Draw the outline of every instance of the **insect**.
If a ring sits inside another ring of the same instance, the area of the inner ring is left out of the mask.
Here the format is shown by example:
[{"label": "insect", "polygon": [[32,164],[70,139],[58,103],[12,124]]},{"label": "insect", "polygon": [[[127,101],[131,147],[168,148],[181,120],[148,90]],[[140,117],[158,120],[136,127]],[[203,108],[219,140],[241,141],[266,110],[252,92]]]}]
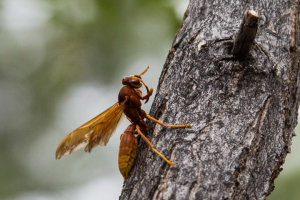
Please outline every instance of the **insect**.
[{"label": "insect", "polygon": [[[147,130],[147,125],[144,119],[147,118],[163,126],[176,127],[187,127],[191,124],[177,125],[173,125],[165,124],[149,116],[145,111],[141,109],[141,100],[145,100],[146,104],[153,92],[152,88],[148,89],[147,85],[143,82],[141,76],[150,68],[148,67],[139,75],[135,75],[125,76],[122,80],[123,87],[121,89],[118,96],[118,102],[97,116],[68,134],[59,144],[55,153],[55,159],[60,159],[63,155],[68,155],[77,150],[85,146],[85,152],[91,152],[92,148],[98,145],[105,146],[114,132],[123,114],[123,112],[131,123],[120,137],[119,158],[118,162],[119,166],[119,169],[125,180],[127,177],[132,167],[136,157],[137,145],[137,140],[134,134],[139,134],[149,147],[169,164],[174,166],[174,163],[165,158],[161,153],[157,151],[151,142],[146,138],[142,132]],[[146,87],[147,93],[144,97],[140,89],[143,85]]]}]

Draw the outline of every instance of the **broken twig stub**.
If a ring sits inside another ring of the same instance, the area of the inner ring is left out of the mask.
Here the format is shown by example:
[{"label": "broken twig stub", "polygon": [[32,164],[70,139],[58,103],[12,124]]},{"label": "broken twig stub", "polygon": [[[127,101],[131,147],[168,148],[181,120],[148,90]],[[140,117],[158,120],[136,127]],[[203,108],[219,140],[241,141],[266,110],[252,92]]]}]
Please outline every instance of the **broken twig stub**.
[{"label": "broken twig stub", "polygon": [[256,11],[252,10],[248,10],[245,14],[243,20],[242,25],[241,23],[240,29],[236,37],[234,42],[234,46],[232,50],[232,55],[238,58],[241,58],[248,53],[250,48],[252,45],[255,38],[258,27],[258,14]]}]

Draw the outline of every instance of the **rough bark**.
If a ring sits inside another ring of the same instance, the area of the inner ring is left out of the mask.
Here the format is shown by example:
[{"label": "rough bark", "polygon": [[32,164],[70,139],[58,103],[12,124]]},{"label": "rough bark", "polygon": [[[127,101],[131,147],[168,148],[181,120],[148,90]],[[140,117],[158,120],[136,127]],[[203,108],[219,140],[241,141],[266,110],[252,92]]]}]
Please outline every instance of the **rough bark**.
[{"label": "rough bark", "polygon": [[[246,1],[222,0],[207,1],[203,0],[191,0],[186,12],[181,26],[175,38],[160,77],[156,95],[152,107],[150,115],[166,123],[175,124],[192,123],[190,128],[179,129],[164,127],[148,121],[149,130],[146,134],[159,151],[176,163],[174,167],[167,164],[147,147],[143,141],[139,140],[138,155],[133,168],[124,184],[120,199],[240,199],[264,199],[274,190],[274,180],[280,172],[286,156],[290,151],[292,138],[297,121],[297,113],[299,101],[299,25],[300,21],[299,6],[299,1],[250,0]],[[251,8],[256,10],[260,16],[259,25],[254,44],[251,48],[249,54],[242,59],[235,59],[230,55],[235,37],[238,31],[245,11]]]}]

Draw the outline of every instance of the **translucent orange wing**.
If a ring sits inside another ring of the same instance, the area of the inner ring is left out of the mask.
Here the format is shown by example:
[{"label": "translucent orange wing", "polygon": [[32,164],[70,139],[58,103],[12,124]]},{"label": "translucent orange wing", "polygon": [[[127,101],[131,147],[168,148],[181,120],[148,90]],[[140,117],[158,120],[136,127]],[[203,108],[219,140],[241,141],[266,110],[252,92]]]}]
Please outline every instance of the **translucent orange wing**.
[{"label": "translucent orange wing", "polygon": [[96,125],[92,131],[90,135],[89,141],[85,149],[86,152],[90,152],[92,148],[98,145],[105,146],[108,142],[110,138],[113,134],[115,130],[117,127],[118,123],[123,115],[123,112],[125,108],[125,102],[123,102],[110,114],[105,117],[105,119]]},{"label": "translucent orange wing", "polygon": [[[125,101],[119,105],[118,102],[94,118],[73,131],[64,138],[60,143],[57,148],[55,155],[55,159],[60,159],[62,156],[71,154],[72,152],[77,150],[83,147],[87,144],[86,151],[88,146],[88,152],[95,146],[99,144],[105,146],[116,129],[117,125],[121,118],[125,107]],[[96,145],[95,141],[99,142]],[[92,142],[93,145],[89,144]]]}]

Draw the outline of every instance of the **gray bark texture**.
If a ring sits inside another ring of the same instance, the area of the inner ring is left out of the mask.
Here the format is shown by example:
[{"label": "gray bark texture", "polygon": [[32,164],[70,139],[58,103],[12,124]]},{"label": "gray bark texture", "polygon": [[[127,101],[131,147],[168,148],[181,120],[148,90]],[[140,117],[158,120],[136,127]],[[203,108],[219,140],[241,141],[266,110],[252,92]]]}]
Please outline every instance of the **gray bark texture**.
[{"label": "gray bark texture", "polygon": [[[145,134],[158,150],[177,165],[171,167],[156,154],[152,152],[140,138],[137,158],[128,178],[125,182],[120,199],[125,200],[166,199],[176,199],[180,200],[203,199],[264,199],[274,190],[274,180],[279,174],[286,157],[289,152],[297,120],[299,100],[299,38],[300,24],[299,0],[283,0],[279,1],[267,0],[250,0],[246,1],[226,0],[190,0],[180,28],[175,38],[160,77],[156,95],[149,115],[166,123],[173,124],[182,124],[191,123],[192,127],[184,128],[176,128],[164,127],[147,120],[149,130]],[[259,25],[254,44],[247,55],[241,59],[236,59],[230,55],[235,37],[242,22],[244,12],[249,9],[255,9],[260,16]]]}]

